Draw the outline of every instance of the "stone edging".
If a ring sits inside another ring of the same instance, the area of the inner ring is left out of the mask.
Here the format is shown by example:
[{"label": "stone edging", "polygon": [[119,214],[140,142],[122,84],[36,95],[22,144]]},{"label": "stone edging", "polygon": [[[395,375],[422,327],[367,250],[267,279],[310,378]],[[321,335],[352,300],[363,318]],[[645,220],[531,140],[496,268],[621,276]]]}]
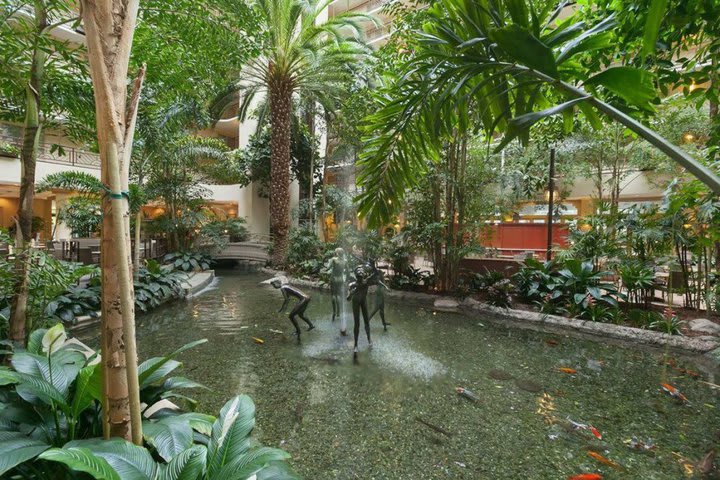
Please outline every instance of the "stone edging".
[{"label": "stone edging", "polygon": [[[720,338],[707,337],[687,337],[667,334],[654,331],[586,320],[582,320],[522,310],[499,308],[468,298],[459,305],[459,311],[465,315],[482,314],[490,315],[503,323],[522,328],[576,332],[596,337],[602,337],[655,347],[667,347],[693,354],[706,354],[713,362],[720,363]],[[391,290],[387,297],[433,306],[434,301],[443,297],[426,293]],[[284,272],[265,268],[261,272],[273,275],[285,275],[296,285],[325,290],[329,290],[329,286],[321,282],[291,277]]]}]

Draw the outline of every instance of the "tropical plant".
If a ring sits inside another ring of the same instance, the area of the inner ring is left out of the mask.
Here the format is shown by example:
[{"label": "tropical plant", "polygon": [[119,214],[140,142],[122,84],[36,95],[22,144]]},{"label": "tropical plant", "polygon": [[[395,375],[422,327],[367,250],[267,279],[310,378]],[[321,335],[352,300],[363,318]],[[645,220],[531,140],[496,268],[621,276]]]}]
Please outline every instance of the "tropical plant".
[{"label": "tropical plant", "polygon": [[228,237],[229,241],[234,242],[241,242],[246,241],[249,237],[249,232],[244,218],[228,218],[225,220],[214,220],[203,225],[200,230],[200,235],[211,241],[214,245],[221,246],[223,242],[220,240],[224,237]]},{"label": "tropical plant", "polygon": [[[148,260],[145,267],[140,269],[137,279],[134,283],[135,304],[136,308],[144,312],[156,307],[168,300],[172,298],[177,298],[183,295],[183,284],[187,279],[187,277],[181,268],[174,267],[174,263],[163,266],[154,260]],[[191,268],[194,262],[202,266],[202,258],[199,262],[193,255],[187,253],[189,260],[188,262]],[[185,258],[183,258],[183,266],[185,263]]]},{"label": "tropical plant", "polygon": [[720,180],[715,172],[629,115],[651,111],[656,94],[650,73],[636,66],[600,64],[598,52],[614,50],[614,30],[617,22],[612,14],[588,25],[572,16],[558,20],[565,3],[554,9],[551,1],[541,5],[513,0],[503,0],[499,2],[444,0],[432,4],[428,11],[429,18],[422,32],[410,39],[414,53],[389,91],[378,94],[379,110],[368,118],[372,134],[361,159],[362,171],[358,181],[366,187],[358,198],[360,211],[373,226],[390,220],[399,207],[406,188],[416,182],[416,173],[424,170],[424,158],[434,158],[456,131],[462,133],[481,125],[489,139],[498,129],[506,134],[496,149],[501,149],[516,137],[527,140],[529,127],[541,120],[555,114],[562,114],[565,128],[572,129],[575,109],[579,110],[593,126],[600,127],[599,111],[633,131],[705,183],[716,193],[720,193]]},{"label": "tropical plant", "polygon": [[[55,312],[54,301],[59,297],[67,293],[67,289],[75,289],[82,277],[97,275],[97,267],[78,264],[61,261],[42,251],[35,250],[29,256],[27,270],[29,276],[28,285],[28,299],[26,317],[29,327],[36,328],[43,326]],[[3,274],[0,278],[0,313],[4,318],[9,319],[11,311],[11,302],[15,280],[15,273],[7,259],[1,259],[0,264],[0,271],[4,266]],[[52,314],[48,314],[49,310],[52,310]],[[1,338],[7,338],[3,334]]]},{"label": "tropical plant", "polygon": [[[11,357],[11,368],[0,366],[0,419],[4,428],[0,435],[0,475],[19,476],[30,479],[72,479],[85,474],[100,480],[140,479],[205,480],[224,478],[296,478],[282,460],[289,457],[284,451],[257,446],[250,436],[254,426],[254,405],[248,396],[240,395],[230,400],[223,408],[218,419],[208,415],[165,409],[158,410],[143,421],[145,447],[134,445],[122,439],[100,440],[95,438],[102,434],[102,377],[97,355],[86,356],[72,344],[65,343],[66,335],[61,324],[49,330],[36,330],[30,336],[27,351],[17,351]],[[174,359],[181,352],[205,342],[201,340],[186,345],[163,357],[150,358],[138,367],[141,397],[149,409],[160,399],[192,400],[179,391],[203,387],[183,377],[169,376],[182,365]]]},{"label": "tropical plant", "polygon": [[582,316],[587,309],[595,309],[589,315],[599,316],[603,315],[603,310],[595,307],[598,303],[614,312],[619,305],[618,299],[623,299],[624,295],[619,292],[615,284],[605,280],[612,273],[595,269],[592,263],[575,259],[568,259],[561,262],[550,262],[542,263],[532,258],[528,258],[513,279],[522,298],[539,306],[544,313],[566,313],[572,316]]},{"label": "tropical plant", "polygon": [[99,233],[102,220],[102,214],[100,202],[97,198],[77,196],[70,198],[60,211],[57,217],[57,221],[66,224],[70,229],[73,236],[80,237],[90,237]]},{"label": "tropical plant", "polygon": [[591,301],[596,301],[603,302],[613,307],[617,307],[618,303],[617,299],[620,295],[614,283],[605,281],[605,278],[612,274],[611,272],[595,270],[593,263],[572,259],[565,262],[557,274],[562,283],[561,286],[570,303],[584,307],[587,307]]},{"label": "tropical plant", "polygon": [[623,288],[627,290],[628,303],[642,304],[648,307],[653,297],[653,291],[655,284],[655,273],[652,267],[640,261],[629,260],[624,262],[618,266],[618,270]]},{"label": "tropical plant", "polygon": [[85,316],[97,318],[100,309],[101,295],[99,282],[95,282],[93,285],[83,286],[72,285],[64,292],[49,302],[44,312],[45,316],[49,319],[58,319],[67,324],[77,324],[78,317]]},{"label": "tropical plant", "polygon": [[92,115],[92,94],[87,81],[86,63],[83,59],[83,47],[60,39],[55,36],[56,29],[64,25],[80,25],[74,2],[67,0],[42,0],[34,3],[31,16],[24,13],[25,1],[9,0],[3,4],[3,14],[0,20],[0,56],[4,59],[3,80],[0,84],[0,94],[5,104],[0,113],[3,120],[22,123],[20,157],[22,168],[17,224],[21,234],[17,243],[16,270],[12,315],[9,336],[15,343],[24,344],[26,340],[25,317],[28,292],[27,258],[32,237],[33,206],[36,165],[43,130],[62,114],[65,130],[73,137],[87,137]]},{"label": "tropical plant", "polygon": [[503,308],[509,308],[512,304],[512,292],[516,289],[509,279],[503,277],[501,278],[495,278],[491,281],[487,277],[485,285],[482,289],[485,294],[485,301],[491,305]]},{"label": "tropical plant", "polygon": [[240,117],[244,118],[257,93],[265,92],[268,98],[271,139],[270,186],[271,232],[273,236],[272,264],[282,266],[287,254],[290,216],[289,202],[291,127],[293,95],[298,94],[304,99],[319,103],[328,111],[332,111],[335,101],[341,95],[343,85],[350,81],[352,64],[362,58],[369,50],[358,40],[360,29],[356,21],[371,19],[366,16],[353,13],[334,16],[324,22],[319,19],[329,4],[329,0],[312,0],[305,2],[297,0],[259,0],[256,5],[256,27],[265,35],[260,54],[241,71],[241,78],[231,91],[230,96],[218,101],[221,109],[236,99],[238,90],[240,95]]},{"label": "tropical plant", "polygon": [[591,302],[582,311],[579,317],[596,322],[607,322],[621,319],[622,317],[618,308],[600,304],[595,302]]},{"label": "tropical plant", "polygon": [[209,255],[199,252],[172,252],[167,254],[163,258],[163,264],[171,266],[174,269],[185,272],[196,271],[203,271],[209,269],[212,262],[212,260]]},{"label": "tropical plant", "polygon": [[537,302],[545,299],[549,296],[548,300],[554,300],[558,298],[562,295],[562,291],[558,288],[560,283],[554,274],[556,266],[554,262],[541,262],[532,257],[528,257],[524,261],[517,273],[512,276],[512,280],[516,287],[520,296],[526,301],[531,302]]},{"label": "tropical plant", "polygon": [[579,219],[569,226],[567,241],[569,245],[566,249],[560,250],[557,255],[560,260],[573,259],[590,262],[597,268],[606,265],[608,261],[619,256],[622,252],[617,233],[617,217],[606,214],[598,214]]},{"label": "tropical plant", "polygon": [[681,328],[685,322],[681,321],[675,312],[671,308],[666,308],[662,315],[657,316],[646,326],[650,329],[659,331],[671,335],[682,335]]},{"label": "tropical plant", "polygon": [[326,261],[330,258],[332,245],[322,242],[312,228],[307,228],[301,227],[291,231],[290,235],[285,264],[290,271],[303,276],[315,276],[319,275]]},{"label": "tropical plant", "polygon": [[97,196],[101,195],[104,189],[102,182],[95,175],[80,171],[65,170],[64,171],[48,174],[37,183],[36,188],[38,192],[48,191],[52,189],[57,189],[73,191],[81,194],[88,195]]}]

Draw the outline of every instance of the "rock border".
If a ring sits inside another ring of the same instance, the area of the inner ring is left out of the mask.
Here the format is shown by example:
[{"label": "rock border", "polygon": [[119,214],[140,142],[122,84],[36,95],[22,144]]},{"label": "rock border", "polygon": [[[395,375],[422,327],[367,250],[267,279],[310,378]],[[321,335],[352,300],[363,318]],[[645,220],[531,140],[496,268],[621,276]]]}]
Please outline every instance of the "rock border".
[{"label": "rock border", "polygon": [[[483,314],[500,323],[520,328],[561,333],[581,334],[597,341],[609,338],[630,344],[641,345],[657,348],[667,348],[693,355],[702,354],[716,364],[720,364],[720,338],[708,336],[698,337],[686,337],[637,328],[558,316],[529,311],[496,307],[467,297],[459,305],[458,312],[476,320],[475,314]],[[432,307],[435,300],[443,297],[426,293],[393,290],[388,293],[388,297]],[[329,286],[321,282],[293,277],[284,272],[264,267],[260,272],[272,275],[286,275],[293,284],[321,290],[329,290]]]}]

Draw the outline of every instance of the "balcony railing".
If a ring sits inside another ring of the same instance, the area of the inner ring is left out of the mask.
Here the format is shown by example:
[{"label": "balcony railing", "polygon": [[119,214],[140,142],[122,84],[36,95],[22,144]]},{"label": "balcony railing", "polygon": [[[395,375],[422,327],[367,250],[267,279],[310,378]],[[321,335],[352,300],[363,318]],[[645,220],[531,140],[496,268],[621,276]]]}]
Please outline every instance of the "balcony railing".
[{"label": "balcony railing", "polygon": [[381,38],[388,36],[391,32],[391,26],[389,23],[379,27],[377,27],[369,30],[365,33],[365,37],[367,42],[371,43]]},{"label": "balcony railing", "polygon": [[[58,164],[84,168],[96,169],[100,169],[100,159],[98,154],[73,147],[61,146],[57,146],[53,149],[51,144],[44,143],[40,145],[37,160],[42,162]],[[8,143],[14,145],[19,149],[22,147],[20,139],[4,135],[0,135],[0,143]]]}]

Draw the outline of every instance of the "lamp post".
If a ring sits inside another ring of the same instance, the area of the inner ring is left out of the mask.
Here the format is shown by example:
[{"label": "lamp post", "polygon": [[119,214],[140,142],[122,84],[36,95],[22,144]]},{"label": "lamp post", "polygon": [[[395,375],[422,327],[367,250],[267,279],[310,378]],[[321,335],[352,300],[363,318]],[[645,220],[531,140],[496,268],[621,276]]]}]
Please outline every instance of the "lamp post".
[{"label": "lamp post", "polygon": [[548,199],[547,234],[547,241],[546,260],[550,262],[552,253],[553,229],[554,190],[555,188],[554,180],[555,170],[555,148],[551,148],[550,153],[549,175],[548,190],[549,194]]}]

